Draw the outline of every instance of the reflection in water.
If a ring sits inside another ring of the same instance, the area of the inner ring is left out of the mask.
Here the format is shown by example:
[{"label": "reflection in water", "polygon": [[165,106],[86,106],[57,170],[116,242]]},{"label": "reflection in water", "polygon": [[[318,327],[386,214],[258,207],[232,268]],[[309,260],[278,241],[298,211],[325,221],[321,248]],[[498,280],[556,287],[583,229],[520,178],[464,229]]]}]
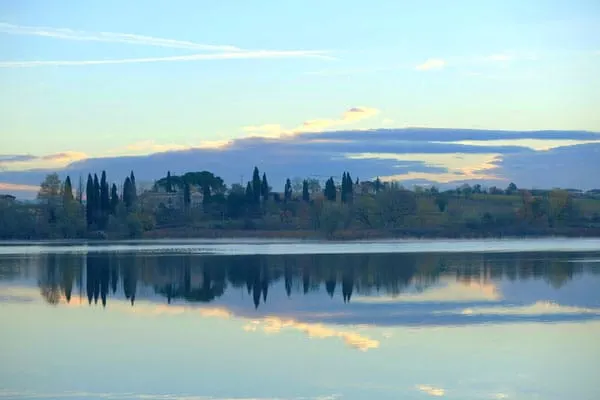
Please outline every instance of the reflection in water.
[{"label": "reflection in water", "polygon": [[[490,300],[497,300],[501,297],[496,284],[501,281],[514,282],[541,281],[554,288],[560,288],[577,275],[600,273],[600,265],[596,263],[570,262],[574,257],[568,253],[554,254],[532,253],[484,255],[479,254],[391,254],[222,256],[123,254],[98,252],[84,255],[50,253],[21,263],[18,258],[0,258],[1,279],[15,279],[31,275],[30,265],[37,265],[37,278],[42,297],[50,304],[57,304],[62,300],[71,302],[74,288],[81,295],[85,293],[89,304],[106,304],[110,296],[124,297],[134,306],[138,285],[155,296],[164,297],[169,304],[176,299],[188,302],[210,303],[219,299],[228,291],[246,291],[256,309],[267,303],[273,293],[284,293],[289,298],[324,292],[332,300],[340,296],[344,303],[350,303],[354,296],[361,303],[389,302],[398,297],[405,300],[411,297],[418,299],[453,290],[450,282],[460,286],[464,292],[473,287]],[[281,301],[279,294],[274,302]]]},{"label": "reflection in water", "polygon": [[[93,252],[80,254],[55,252],[46,254],[0,256],[0,308],[3,320],[15,321],[4,328],[0,351],[11,363],[0,363],[0,396],[15,398],[276,398],[333,398],[313,396],[320,393],[342,393],[342,399],[442,397],[467,399],[496,398],[598,398],[593,385],[598,355],[596,338],[600,327],[600,266],[598,253],[554,253],[450,254],[240,255],[236,256],[160,253]],[[85,354],[83,358],[64,354]],[[265,375],[271,384],[263,385]]]}]

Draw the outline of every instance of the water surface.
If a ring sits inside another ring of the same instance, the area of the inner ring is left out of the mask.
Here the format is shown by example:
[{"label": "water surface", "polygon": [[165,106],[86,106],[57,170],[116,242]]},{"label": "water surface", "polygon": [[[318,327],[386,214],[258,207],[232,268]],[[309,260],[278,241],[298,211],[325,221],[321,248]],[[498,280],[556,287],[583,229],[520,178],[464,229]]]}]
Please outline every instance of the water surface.
[{"label": "water surface", "polygon": [[517,241],[397,241],[338,243],[275,241],[170,241],[103,243],[4,243],[0,245],[0,355],[0,398],[30,399],[422,399],[439,397],[453,399],[600,399],[596,376],[600,358],[600,246],[597,240],[545,239]]}]

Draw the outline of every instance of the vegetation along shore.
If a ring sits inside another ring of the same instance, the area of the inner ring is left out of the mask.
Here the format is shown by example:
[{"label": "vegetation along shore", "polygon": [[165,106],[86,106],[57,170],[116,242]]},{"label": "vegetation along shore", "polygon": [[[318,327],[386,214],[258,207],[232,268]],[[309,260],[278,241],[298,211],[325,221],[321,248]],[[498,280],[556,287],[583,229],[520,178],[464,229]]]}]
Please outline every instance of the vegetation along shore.
[{"label": "vegetation along shore", "polygon": [[371,239],[400,237],[457,238],[544,236],[600,236],[600,190],[582,191],[565,189],[533,190],[518,188],[513,182],[504,188],[463,185],[451,190],[441,191],[434,187],[403,188],[399,183],[376,180],[361,181],[344,171],[340,179],[329,178],[323,186],[317,179],[286,179],[283,192],[273,191],[266,174],[255,167],[251,179],[245,186],[235,183],[227,186],[221,178],[208,171],[190,172],[180,175],[167,174],[147,190],[138,190],[134,172],[118,183],[110,182],[105,172],[88,175],[86,183],[80,179],[76,189],[68,175],[63,182],[57,174],[48,175],[41,185],[35,202],[25,202],[8,195],[0,195],[0,239],[129,238],[216,238],[221,237],[361,239]]}]

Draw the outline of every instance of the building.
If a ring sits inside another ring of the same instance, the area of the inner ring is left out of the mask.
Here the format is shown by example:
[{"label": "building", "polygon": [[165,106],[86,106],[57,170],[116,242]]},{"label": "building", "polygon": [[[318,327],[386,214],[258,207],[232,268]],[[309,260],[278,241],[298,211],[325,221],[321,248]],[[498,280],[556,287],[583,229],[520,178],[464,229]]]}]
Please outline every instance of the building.
[{"label": "building", "polygon": [[[153,190],[143,192],[138,198],[139,203],[142,210],[151,211],[156,211],[161,205],[166,208],[179,209],[184,208],[184,199],[183,192],[169,192]],[[195,208],[202,207],[203,197],[202,193],[196,191],[190,192],[190,207]]]}]

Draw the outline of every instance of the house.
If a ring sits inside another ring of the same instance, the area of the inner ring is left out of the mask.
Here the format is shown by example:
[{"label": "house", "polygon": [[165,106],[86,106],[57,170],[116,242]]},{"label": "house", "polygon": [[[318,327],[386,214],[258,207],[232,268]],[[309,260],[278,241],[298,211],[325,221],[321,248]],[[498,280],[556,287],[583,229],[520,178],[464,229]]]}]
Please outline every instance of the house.
[{"label": "house", "polygon": [[[158,190],[144,191],[138,198],[139,203],[142,210],[151,211],[156,211],[161,205],[166,208],[179,209],[184,208],[184,197],[183,192],[169,192]],[[202,206],[203,196],[200,192],[195,191],[190,193],[190,207],[197,208]]]},{"label": "house", "polygon": [[12,195],[4,194],[2,195],[0,195],[0,201],[13,202],[16,200],[16,197]]}]

